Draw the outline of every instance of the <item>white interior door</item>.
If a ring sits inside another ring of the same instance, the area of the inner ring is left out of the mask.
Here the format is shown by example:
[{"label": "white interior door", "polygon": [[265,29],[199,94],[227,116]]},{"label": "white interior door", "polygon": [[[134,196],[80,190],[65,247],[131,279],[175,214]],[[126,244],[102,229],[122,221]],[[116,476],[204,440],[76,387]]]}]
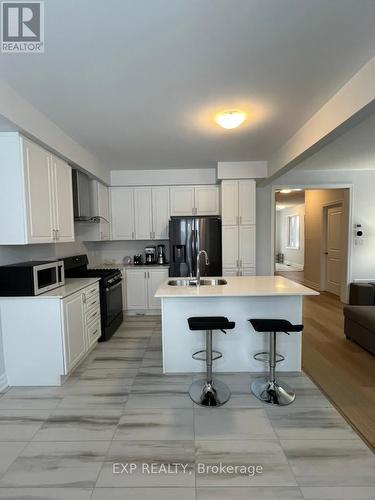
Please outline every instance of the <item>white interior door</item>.
[{"label": "white interior door", "polygon": [[135,224],[135,238],[138,240],[148,240],[152,239],[152,211],[151,188],[134,188],[134,202]]},{"label": "white interior door", "polygon": [[169,187],[159,187],[157,188],[152,188],[152,206],[153,228],[153,235],[154,239],[168,239],[169,235],[169,219],[170,215],[169,192]]},{"label": "white interior door", "polygon": [[57,242],[70,242],[74,241],[74,221],[73,206],[72,183],[72,176],[71,167],[66,163],[58,158],[53,156],[52,158],[54,177],[54,182],[55,188],[54,195],[55,201],[54,205],[55,209],[55,222],[54,226],[57,231]]},{"label": "white interior door", "polygon": [[233,226],[222,226],[222,254],[223,268],[237,268],[239,265],[239,249],[238,226],[237,225]]},{"label": "white interior door", "polygon": [[326,211],[326,247],[325,251],[326,263],[326,284],[325,289],[333,294],[340,295],[342,271],[343,246],[342,229],[342,205],[332,207],[328,207]]},{"label": "white interior door", "polygon": [[134,207],[133,188],[111,188],[111,212],[112,234],[112,240],[130,240],[134,239]]}]

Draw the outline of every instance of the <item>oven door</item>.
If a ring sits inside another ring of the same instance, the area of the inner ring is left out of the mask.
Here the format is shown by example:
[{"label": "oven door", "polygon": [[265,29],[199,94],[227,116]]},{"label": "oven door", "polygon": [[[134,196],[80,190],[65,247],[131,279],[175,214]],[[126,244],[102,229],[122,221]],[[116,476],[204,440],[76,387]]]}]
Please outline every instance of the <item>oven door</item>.
[{"label": "oven door", "polygon": [[105,325],[109,326],[123,310],[122,293],[122,279],[115,284],[105,288]]},{"label": "oven door", "polygon": [[55,288],[59,285],[58,271],[58,267],[57,262],[53,262],[45,264],[36,266],[33,268],[34,294],[37,295],[44,293]]}]

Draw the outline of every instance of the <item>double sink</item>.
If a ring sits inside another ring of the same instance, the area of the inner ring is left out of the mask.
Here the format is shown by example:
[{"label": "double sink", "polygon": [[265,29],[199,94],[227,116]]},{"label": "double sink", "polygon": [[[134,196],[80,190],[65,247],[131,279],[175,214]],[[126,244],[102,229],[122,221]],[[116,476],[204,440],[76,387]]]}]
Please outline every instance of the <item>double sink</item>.
[{"label": "double sink", "polygon": [[[177,279],[169,280],[167,285],[174,286],[183,286],[187,287],[192,286],[197,286],[197,279],[195,278],[179,278]],[[215,286],[226,285],[227,283],[228,282],[224,279],[220,278],[216,279],[201,279],[200,282],[200,286]]]}]

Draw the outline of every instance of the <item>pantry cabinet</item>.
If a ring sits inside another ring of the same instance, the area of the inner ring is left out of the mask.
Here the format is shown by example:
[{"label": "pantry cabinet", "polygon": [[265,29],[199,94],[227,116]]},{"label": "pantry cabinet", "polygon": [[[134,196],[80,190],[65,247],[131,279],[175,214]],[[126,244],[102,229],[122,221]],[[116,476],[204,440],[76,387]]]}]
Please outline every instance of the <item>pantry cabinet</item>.
[{"label": "pantry cabinet", "polygon": [[223,274],[227,276],[235,276],[256,275],[256,187],[254,179],[246,180],[223,180],[221,188],[222,230],[222,254]]},{"label": "pantry cabinet", "polygon": [[74,224],[71,167],[67,163],[33,142],[17,133],[1,133],[0,138],[0,212],[7,215],[0,220],[0,244],[23,244],[69,242],[74,241]]},{"label": "pantry cabinet", "polygon": [[219,188],[215,185],[206,185],[204,186],[176,186],[170,188],[171,198],[171,215],[176,216],[203,215],[201,216],[218,215],[220,211],[219,202]]},{"label": "pantry cabinet", "polygon": [[127,303],[127,309],[130,311],[142,311],[146,314],[148,311],[159,310],[161,307],[160,299],[154,297],[156,291],[162,282],[168,278],[168,268],[150,268],[149,270],[144,267],[141,269],[126,269]]}]

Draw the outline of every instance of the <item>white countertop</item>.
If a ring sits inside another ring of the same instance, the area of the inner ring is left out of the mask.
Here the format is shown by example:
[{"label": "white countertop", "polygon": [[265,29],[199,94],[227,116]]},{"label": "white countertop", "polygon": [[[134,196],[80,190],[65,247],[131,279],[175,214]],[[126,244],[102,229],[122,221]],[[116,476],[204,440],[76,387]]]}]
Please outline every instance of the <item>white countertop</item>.
[{"label": "white countertop", "polygon": [[104,263],[106,264],[99,264],[92,266],[88,267],[91,269],[143,269],[141,270],[148,269],[167,269],[169,268],[169,264],[162,264],[164,265],[156,264],[151,264],[147,265],[145,264],[139,265],[129,264],[131,265],[126,265],[123,263],[114,263],[110,264]]},{"label": "white countertop", "polygon": [[162,283],[156,292],[155,297],[171,298],[182,297],[235,297],[258,296],[292,296],[319,295],[319,292],[311,289],[280,276],[249,276],[247,277],[222,277],[227,281],[226,285],[194,287],[196,286],[174,286],[168,285],[168,281],[175,278],[170,278]]},{"label": "white countertop", "polygon": [[35,300],[43,298],[44,299],[48,298],[55,299],[62,299],[90,285],[99,281],[101,279],[98,277],[91,278],[79,278],[65,279],[65,285],[61,286],[42,294],[34,296],[12,297],[1,297],[0,300],[19,299],[33,299]]}]

